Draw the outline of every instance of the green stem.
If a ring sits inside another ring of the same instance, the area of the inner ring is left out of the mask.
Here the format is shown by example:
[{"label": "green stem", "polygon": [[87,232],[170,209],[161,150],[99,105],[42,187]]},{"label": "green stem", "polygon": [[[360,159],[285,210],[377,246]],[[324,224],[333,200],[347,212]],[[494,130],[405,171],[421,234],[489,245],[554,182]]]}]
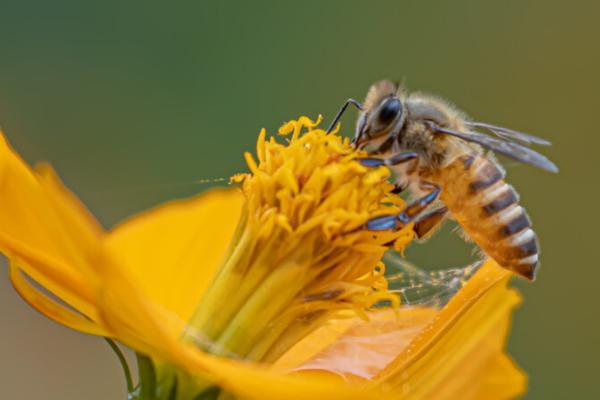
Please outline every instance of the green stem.
[{"label": "green stem", "polygon": [[148,357],[139,353],[136,353],[138,367],[139,381],[139,390],[140,400],[155,400],[157,392],[156,372],[152,360]]},{"label": "green stem", "polygon": [[104,338],[111,348],[116,355],[120,363],[124,373],[126,381],[127,389],[128,393],[132,393],[134,389],[132,377],[130,369],[126,359],[123,353],[116,343],[112,339]]}]

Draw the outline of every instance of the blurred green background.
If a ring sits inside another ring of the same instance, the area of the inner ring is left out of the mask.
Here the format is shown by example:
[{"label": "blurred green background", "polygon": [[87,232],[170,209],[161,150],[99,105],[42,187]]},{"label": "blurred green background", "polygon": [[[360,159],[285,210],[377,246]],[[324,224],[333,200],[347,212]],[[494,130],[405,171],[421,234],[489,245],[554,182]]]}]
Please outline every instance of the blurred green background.
[{"label": "blurred green background", "polygon": [[[382,78],[403,79],[410,89],[433,92],[450,99],[475,118],[543,135],[555,143],[546,153],[562,167],[559,176],[506,162],[510,181],[518,189],[540,235],[543,267],[535,284],[516,282],[526,301],[516,314],[509,350],[530,376],[529,399],[600,398],[596,367],[599,357],[598,283],[600,272],[593,247],[598,226],[596,201],[599,194],[597,161],[600,69],[600,4],[586,1],[471,1],[289,2],[177,2],[57,1],[2,1],[0,8],[0,122],[10,141],[28,161],[49,160],[106,226],[165,200],[205,190],[208,186],[194,183],[199,179],[227,177],[244,168],[242,152],[252,148],[258,131],[264,125],[271,133],[288,118],[323,113],[328,121],[347,97],[362,98],[371,82]],[[72,332],[35,313],[15,295],[6,277],[0,277],[0,397],[8,399],[125,399],[123,381],[117,361],[103,341]],[[425,266],[460,266],[470,259],[471,247],[445,231],[438,237],[407,252],[410,259]],[[351,133],[355,114],[352,110],[343,121]]]}]

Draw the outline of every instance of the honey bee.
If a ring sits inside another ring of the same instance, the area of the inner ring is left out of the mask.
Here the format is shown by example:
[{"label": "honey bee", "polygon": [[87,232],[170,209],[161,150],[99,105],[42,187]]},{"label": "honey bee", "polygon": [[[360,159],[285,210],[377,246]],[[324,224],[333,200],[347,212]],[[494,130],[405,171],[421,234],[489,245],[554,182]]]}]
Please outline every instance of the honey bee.
[{"label": "honey bee", "polygon": [[371,167],[388,166],[394,173],[397,194],[407,190],[414,200],[398,215],[384,216],[370,220],[367,224],[369,230],[399,229],[413,221],[417,238],[428,238],[447,216],[454,218],[469,238],[475,242],[483,252],[503,267],[530,280],[534,279],[539,256],[538,241],[525,210],[520,206],[518,194],[505,180],[505,172],[491,153],[498,153],[517,161],[529,164],[551,172],[558,172],[556,165],[542,155],[525,146],[534,144],[551,145],[548,141],[528,134],[489,124],[473,121],[446,101],[434,96],[418,93],[410,93],[391,81],[380,81],[371,86],[363,105],[351,98],[346,102],[330,126],[331,131],[348,105],[354,104],[360,111],[353,143],[356,147],[367,150],[369,156],[359,160],[363,165]]}]

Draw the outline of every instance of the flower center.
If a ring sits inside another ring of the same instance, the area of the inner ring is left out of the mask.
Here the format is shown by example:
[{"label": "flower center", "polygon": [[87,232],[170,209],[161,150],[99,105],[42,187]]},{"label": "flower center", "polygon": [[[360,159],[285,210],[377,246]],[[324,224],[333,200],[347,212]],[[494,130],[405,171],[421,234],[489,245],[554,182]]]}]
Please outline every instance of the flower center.
[{"label": "flower center", "polygon": [[244,214],[223,263],[190,322],[187,336],[211,353],[270,363],[275,361],[293,345],[327,321],[350,309],[366,318],[365,311],[384,300],[397,305],[398,297],[388,292],[381,258],[391,242],[401,249],[413,238],[412,229],[375,232],[364,229],[364,223],[375,217],[398,212],[404,202],[390,192],[394,187],[388,182],[389,172],[387,168],[367,168],[355,160],[365,153],[352,148],[348,140],[334,133],[328,134],[305,116],[281,126],[279,134],[287,137],[286,144],[279,143],[273,136],[267,140],[265,130],[261,131],[257,144],[257,161],[250,153],[245,155],[250,172],[234,176],[232,180],[239,183],[246,199]]}]

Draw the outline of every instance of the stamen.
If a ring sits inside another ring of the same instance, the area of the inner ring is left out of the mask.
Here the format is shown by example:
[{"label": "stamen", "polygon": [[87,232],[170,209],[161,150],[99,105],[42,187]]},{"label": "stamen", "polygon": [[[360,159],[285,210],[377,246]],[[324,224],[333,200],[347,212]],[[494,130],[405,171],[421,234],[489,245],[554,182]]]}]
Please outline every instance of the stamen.
[{"label": "stamen", "polygon": [[255,361],[271,362],[324,322],[350,310],[364,318],[368,309],[383,301],[398,305],[399,298],[388,290],[380,260],[391,242],[401,250],[412,238],[412,230],[370,232],[364,229],[366,222],[382,216],[398,213],[404,204],[392,191],[387,167],[367,168],[358,161],[367,154],[353,148],[348,139],[319,129],[320,118],[315,122],[305,117],[283,124],[278,133],[289,138],[287,143],[282,144],[262,130],[257,140],[256,159],[247,152],[245,157],[250,173],[235,175],[231,181],[239,184],[246,199],[244,217],[240,224],[235,242],[190,322],[190,332],[199,332],[213,343],[207,350],[220,355],[234,354]]}]

